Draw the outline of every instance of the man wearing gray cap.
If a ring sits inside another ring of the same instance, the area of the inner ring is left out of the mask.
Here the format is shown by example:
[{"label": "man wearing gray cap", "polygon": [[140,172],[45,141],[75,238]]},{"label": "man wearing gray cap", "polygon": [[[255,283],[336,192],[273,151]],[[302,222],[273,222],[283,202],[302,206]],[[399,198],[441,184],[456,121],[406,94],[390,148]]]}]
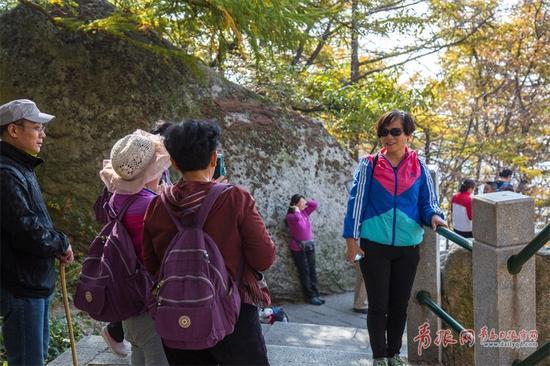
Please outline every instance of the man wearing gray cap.
[{"label": "man wearing gray cap", "polygon": [[44,161],[37,156],[41,149],[45,136],[45,126],[55,117],[49,114],[41,113],[34,102],[24,99],[12,101],[0,106],[0,197],[2,198],[0,220],[1,251],[0,260],[0,314],[3,318],[2,331],[9,365],[43,365],[47,354],[49,337],[48,316],[48,305],[55,286],[55,257],[64,263],[73,262],[73,253],[67,235],[54,229],[52,221],[48,213],[34,169]]}]

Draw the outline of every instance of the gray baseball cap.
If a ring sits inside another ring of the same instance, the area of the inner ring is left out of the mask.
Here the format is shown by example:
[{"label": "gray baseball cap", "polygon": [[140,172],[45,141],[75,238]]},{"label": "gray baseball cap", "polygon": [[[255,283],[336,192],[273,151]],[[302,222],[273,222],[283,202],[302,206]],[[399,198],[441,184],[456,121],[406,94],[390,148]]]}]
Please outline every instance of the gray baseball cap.
[{"label": "gray baseball cap", "polygon": [[19,120],[24,119],[37,123],[42,123],[42,124],[50,122],[55,116],[41,112],[33,101],[26,99],[19,99],[7,103],[0,106],[0,127]]}]

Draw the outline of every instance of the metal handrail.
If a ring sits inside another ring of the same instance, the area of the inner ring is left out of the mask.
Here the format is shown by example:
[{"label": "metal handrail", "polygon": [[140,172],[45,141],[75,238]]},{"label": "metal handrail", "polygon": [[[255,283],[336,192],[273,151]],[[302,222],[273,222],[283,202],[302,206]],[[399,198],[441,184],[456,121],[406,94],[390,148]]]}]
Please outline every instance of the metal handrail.
[{"label": "metal handrail", "polygon": [[[471,241],[443,226],[438,226],[436,230],[437,233],[442,236],[450,240],[460,246],[469,251],[473,251],[473,246]],[[428,227],[430,226],[425,225]]]},{"label": "metal handrail", "polygon": [[512,364],[512,366],[529,366],[536,365],[550,354],[550,342],[546,342],[543,346],[534,352],[525,359],[521,361],[519,360],[515,360]]},{"label": "metal handrail", "polygon": [[550,240],[550,223],[541,231],[517,254],[510,257],[507,262],[507,266],[509,273],[514,275],[520,272],[524,263],[528,261],[536,252]]},{"label": "metal handrail", "polygon": [[466,330],[463,326],[448,313],[436,303],[432,299],[429,292],[423,290],[416,293],[416,298],[420,303],[425,305],[437,316],[444,321],[454,330],[459,334]]}]

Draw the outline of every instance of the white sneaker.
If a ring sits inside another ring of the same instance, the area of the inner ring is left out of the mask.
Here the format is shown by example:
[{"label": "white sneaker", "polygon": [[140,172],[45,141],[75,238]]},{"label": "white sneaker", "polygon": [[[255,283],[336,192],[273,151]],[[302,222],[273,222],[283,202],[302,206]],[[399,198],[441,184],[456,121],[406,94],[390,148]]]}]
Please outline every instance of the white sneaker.
[{"label": "white sneaker", "polygon": [[101,331],[101,334],[105,342],[108,346],[112,353],[122,358],[128,356],[130,347],[128,346],[127,342],[123,341],[124,342],[118,342],[112,338],[108,331],[107,326],[104,326]]}]

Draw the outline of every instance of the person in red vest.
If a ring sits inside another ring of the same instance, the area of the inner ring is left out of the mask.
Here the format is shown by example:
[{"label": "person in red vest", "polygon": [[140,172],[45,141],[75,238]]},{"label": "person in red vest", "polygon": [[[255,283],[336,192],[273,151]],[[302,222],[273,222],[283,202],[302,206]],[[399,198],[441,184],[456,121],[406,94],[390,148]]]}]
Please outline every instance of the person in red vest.
[{"label": "person in red vest", "polygon": [[472,199],[471,195],[475,188],[475,181],[466,178],[460,186],[459,192],[453,195],[451,202],[451,209],[453,226],[456,233],[466,238],[472,238],[472,220],[473,216],[472,207]]}]

